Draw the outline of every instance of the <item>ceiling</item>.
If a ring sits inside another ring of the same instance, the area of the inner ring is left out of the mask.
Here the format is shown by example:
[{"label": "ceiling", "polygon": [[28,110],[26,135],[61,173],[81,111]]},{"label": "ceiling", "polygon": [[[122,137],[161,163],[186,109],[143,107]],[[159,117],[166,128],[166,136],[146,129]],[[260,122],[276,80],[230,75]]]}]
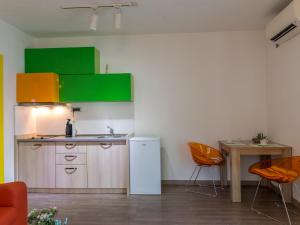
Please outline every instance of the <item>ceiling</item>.
[{"label": "ceiling", "polygon": [[125,1],[123,0],[35,0],[0,0],[0,18],[5,21],[30,34],[37,37],[63,36],[78,35],[100,35],[123,34],[146,34],[169,33],[190,33],[210,31],[246,30],[263,29],[265,25],[271,18],[288,4],[291,0],[136,0],[140,5],[137,7],[124,8],[122,11],[122,28],[119,30],[114,29],[113,22],[113,9],[102,9],[98,10],[99,20],[97,31],[90,31],[89,26],[92,10],[87,9],[67,10],[63,10],[59,7],[66,4],[87,3],[91,4],[113,2]]}]

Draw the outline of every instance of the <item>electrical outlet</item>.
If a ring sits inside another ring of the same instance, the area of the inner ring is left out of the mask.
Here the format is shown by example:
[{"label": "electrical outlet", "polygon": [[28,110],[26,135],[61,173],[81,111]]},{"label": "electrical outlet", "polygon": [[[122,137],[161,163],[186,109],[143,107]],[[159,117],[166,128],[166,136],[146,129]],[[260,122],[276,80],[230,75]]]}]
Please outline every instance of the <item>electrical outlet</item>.
[{"label": "electrical outlet", "polygon": [[73,107],[72,110],[72,112],[81,112],[81,108],[79,107]]}]

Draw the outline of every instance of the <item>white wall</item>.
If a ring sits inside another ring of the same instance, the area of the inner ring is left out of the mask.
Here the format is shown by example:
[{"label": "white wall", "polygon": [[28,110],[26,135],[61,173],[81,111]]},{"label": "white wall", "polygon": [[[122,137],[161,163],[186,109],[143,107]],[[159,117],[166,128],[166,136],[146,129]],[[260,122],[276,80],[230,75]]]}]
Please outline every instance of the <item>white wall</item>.
[{"label": "white wall", "polygon": [[[168,180],[187,179],[192,171],[192,160],[186,145],[188,141],[199,141],[216,146],[219,139],[234,138],[239,137],[249,139],[259,131],[266,131],[266,50],[264,34],[261,30],[248,32],[235,32],[188,34],[155,35],[119,36],[62,38],[45,38],[36,40],[35,47],[85,46],[89,45],[96,46],[101,51],[101,68],[103,73],[106,64],[110,65],[110,72],[130,72],[134,75],[135,97],[134,107],[135,125],[135,132],[139,135],[156,135],[162,137],[163,155],[163,178]],[[254,159],[244,163],[243,178],[248,180],[254,178],[246,172],[248,166]],[[202,176],[203,180],[208,176]]]},{"label": "white wall", "polygon": [[5,181],[12,181],[14,178],[14,171],[13,167],[14,163],[14,115],[15,93],[16,91],[15,84],[15,77],[17,72],[24,72],[24,49],[32,44],[33,40],[30,36],[23,33],[15,28],[0,20],[0,54],[4,54],[4,140],[5,168]]},{"label": "white wall", "polygon": [[[299,61],[300,57],[300,35],[276,49],[270,42],[268,48],[268,77],[267,81],[268,99],[268,131],[271,137],[277,141],[293,146],[293,150],[294,155],[300,155],[300,122],[299,118],[300,112],[300,104],[299,100],[300,92],[300,65]],[[294,197],[300,201],[300,190],[295,188],[294,189]],[[300,182],[298,182],[298,186],[300,187]]]}]

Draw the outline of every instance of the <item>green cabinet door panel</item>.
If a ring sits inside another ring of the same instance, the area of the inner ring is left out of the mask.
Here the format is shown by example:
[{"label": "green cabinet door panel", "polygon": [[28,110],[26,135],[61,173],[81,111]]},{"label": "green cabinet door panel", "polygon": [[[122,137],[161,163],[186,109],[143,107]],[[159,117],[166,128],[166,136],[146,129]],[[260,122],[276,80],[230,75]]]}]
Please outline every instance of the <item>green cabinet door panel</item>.
[{"label": "green cabinet door panel", "polygon": [[98,50],[94,47],[76,47],[74,48],[37,48],[25,49],[25,69],[26,73],[32,73],[51,72],[59,74],[95,74],[100,72],[100,54]]},{"label": "green cabinet door panel", "polygon": [[113,102],[132,101],[132,74],[98,74],[93,76],[81,75],[60,75],[60,101],[63,102]]}]

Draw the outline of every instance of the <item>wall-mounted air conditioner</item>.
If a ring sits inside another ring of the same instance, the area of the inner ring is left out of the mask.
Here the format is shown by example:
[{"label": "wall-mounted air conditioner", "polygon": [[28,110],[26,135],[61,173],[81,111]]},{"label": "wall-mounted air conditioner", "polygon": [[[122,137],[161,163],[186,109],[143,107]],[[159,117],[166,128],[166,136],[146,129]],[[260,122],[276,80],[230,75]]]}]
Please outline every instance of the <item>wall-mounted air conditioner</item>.
[{"label": "wall-mounted air conditioner", "polygon": [[278,46],[283,43],[293,38],[300,33],[300,0],[294,0],[282,11],[267,25],[266,30],[266,34],[267,38],[273,42]]}]

